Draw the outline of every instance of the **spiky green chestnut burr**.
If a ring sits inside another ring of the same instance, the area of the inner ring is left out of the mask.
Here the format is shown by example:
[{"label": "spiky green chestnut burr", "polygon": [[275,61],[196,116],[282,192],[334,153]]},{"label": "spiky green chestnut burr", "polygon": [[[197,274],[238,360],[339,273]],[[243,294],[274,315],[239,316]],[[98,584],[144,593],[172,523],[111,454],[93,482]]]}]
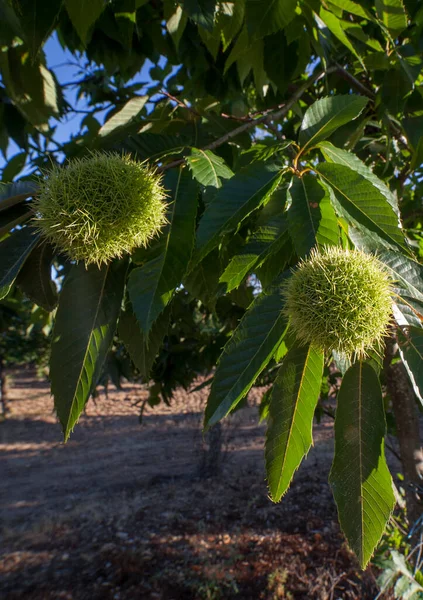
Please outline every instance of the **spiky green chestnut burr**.
[{"label": "spiky green chestnut burr", "polygon": [[308,343],[328,353],[336,351],[349,355],[353,354],[357,357],[364,357],[370,349],[378,349],[386,332],[392,313],[392,304],[390,280],[383,266],[377,258],[356,250],[347,250],[337,247],[329,247],[321,251],[313,251],[308,259],[302,261],[287,283],[285,290],[286,306],[285,310],[290,319],[291,327],[299,343]]},{"label": "spiky green chestnut burr", "polygon": [[86,157],[74,160],[65,167],[53,167],[46,178],[41,182],[39,195],[35,201],[35,224],[43,236],[58,249],[74,260],[101,265],[132,251],[135,247],[144,246],[158,232],[165,222],[165,193],[162,187],[160,176],[153,170],[142,163],[136,162],[129,157],[110,153],[93,153]]}]

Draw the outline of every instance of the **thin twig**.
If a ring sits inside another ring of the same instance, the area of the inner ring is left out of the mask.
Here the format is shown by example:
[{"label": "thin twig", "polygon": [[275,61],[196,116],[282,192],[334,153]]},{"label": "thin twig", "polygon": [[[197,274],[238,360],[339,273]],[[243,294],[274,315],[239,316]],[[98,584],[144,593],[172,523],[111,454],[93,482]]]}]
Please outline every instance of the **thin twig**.
[{"label": "thin twig", "polygon": [[340,65],[336,62],[336,69],[340,76],[342,77],[351,84],[351,86],[361,93],[361,94],[366,96],[373,100],[375,99],[375,94],[364,85],[351,74]]},{"label": "thin twig", "polygon": [[[286,115],[294,104],[298,101],[307,89],[317,81],[323,77],[333,72],[337,71],[338,67],[333,66],[312,76],[301,86],[297,90],[286,103],[277,110],[266,114],[243,124],[202,148],[204,150],[213,150],[218,147],[244,132],[255,127],[260,124],[265,122],[269,119],[276,121],[280,119]],[[184,158],[172,161],[158,169],[161,172],[179,166],[185,162]]]}]

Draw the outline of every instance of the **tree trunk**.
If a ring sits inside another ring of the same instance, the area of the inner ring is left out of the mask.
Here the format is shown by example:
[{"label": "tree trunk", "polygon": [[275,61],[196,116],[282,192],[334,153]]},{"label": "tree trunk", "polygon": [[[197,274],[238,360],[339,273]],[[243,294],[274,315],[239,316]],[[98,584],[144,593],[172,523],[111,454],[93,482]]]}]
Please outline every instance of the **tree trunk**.
[{"label": "tree trunk", "polygon": [[1,405],[0,420],[4,420],[6,415],[7,409],[7,383],[3,360],[4,359],[0,358],[0,407]]},{"label": "tree trunk", "polygon": [[398,362],[387,367],[386,374],[387,385],[392,402],[396,425],[405,485],[407,515],[411,526],[422,513],[422,505],[415,486],[423,484],[419,473],[418,466],[420,462],[421,444],[419,428],[419,415],[416,404],[415,395],[404,366],[402,362]]},{"label": "tree trunk", "polygon": [[217,476],[220,472],[221,468],[222,452],[222,427],[220,421],[208,431],[205,437],[205,442],[203,448],[201,460],[199,468],[199,475],[201,478],[205,478]]}]

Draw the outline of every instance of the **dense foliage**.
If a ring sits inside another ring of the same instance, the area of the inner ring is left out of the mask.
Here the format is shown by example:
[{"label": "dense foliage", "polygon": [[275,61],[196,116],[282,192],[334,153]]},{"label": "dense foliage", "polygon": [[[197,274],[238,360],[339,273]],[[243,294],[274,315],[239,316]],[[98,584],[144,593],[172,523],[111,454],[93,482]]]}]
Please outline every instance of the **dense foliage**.
[{"label": "dense foliage", "polygon": [[[267,367],[279,365],[267,408],[266,465],[272,499],[280,500],[312,442],[312,424],[326,364],[333,359],[344,376],[337,400],[335,456],[330,478],[343,530],[363,566],[367,564],[395,505],[392,481],[384,457],[385,409],[380,381],[381,355],[360,359],[296,340],[286,315],[284,290],[295,266],[316,248],[358,249],[377,256],[392,284],[394,324],[392,331],[419,398],[423,395],[423,296],[422,241],[423,81],[422,76],[423,8],[416,0],[239,0],[230,3],[213,0],[90,0],[4,0],[0,6],[0,116],[0,147],[5,155],[10,138],[21,148],[2,170],[3,181],[11,181],[26,167],[25,177],[0,189],[0,290],[3,298],[17,285],[45,310],[56,310],[50,365],[51,387],[65,439],[69,437],[114,348],[118,356],[123,344],[146,382],[153,375],[152,398],[168,398],[175,382],[188,386],[196,373],[210,370],[220,353],[205,414],[205,426],[209,428],[236,408]],[[160,169],[169,199],[165,227],[150,245],[102,265],[74,263],[41,239],[32,208],[39,189],[36,176],[65,161],[82,158],[92,151],[123,151]],[[81,79],[61,86],[47,65],[42,44],[53,33],[80,64]],[[67,95],[69,85],[87,103],[79,132],[63,144],[55,140],[56,123],[77,111]],[[149,83],[130,81],[150,59]],[[50,278],[52,263],[63,282],[58,296]]]}]

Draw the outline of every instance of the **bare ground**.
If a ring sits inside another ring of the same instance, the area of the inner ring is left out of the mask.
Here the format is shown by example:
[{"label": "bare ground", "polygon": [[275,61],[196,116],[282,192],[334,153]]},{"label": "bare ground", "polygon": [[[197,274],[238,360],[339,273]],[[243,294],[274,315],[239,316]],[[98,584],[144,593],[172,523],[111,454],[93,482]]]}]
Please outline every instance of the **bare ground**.
[{"label": "bare ground", "polygon": [[315,427],[314,445],[282,503],[274,506],[268,499],[263,466],[264,425],[258,425],[257,404],[261,390],[254,390],[249,400],[250,406],[229,418],[224,425],[224,458],[221,476],[207,479],[199,478],[199,467],[206,447],[201,434],[201,417],[208,391],[190,393],[178,392],[170,408],[163,405],[148,410],[141,426],[138,422],[139,407],[133,405],[146,395],[140,386],[126,385],[123,390],[91,402],[67,445],[62,444],[47,385],[25,370],[12,378],[8,419],[0,425],[0,521],[1,543],[0,568],[0,599],[11,600],[147,600],[290,599],[372,599],[378,593],[372,569],[362,573],[346,547],[336,521],[336,511],[327,482],[333,448],[332,423],[325,419]]}]

